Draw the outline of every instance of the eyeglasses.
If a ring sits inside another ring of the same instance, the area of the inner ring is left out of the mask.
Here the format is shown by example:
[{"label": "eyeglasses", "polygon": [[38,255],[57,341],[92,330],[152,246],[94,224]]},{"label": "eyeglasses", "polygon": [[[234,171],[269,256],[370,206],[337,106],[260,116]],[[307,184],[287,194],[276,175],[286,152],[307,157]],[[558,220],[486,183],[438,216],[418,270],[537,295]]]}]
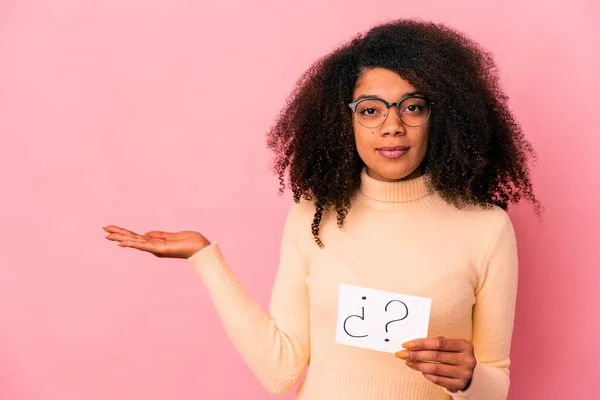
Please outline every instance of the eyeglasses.
[{"label": "eyeglasses", "polygon": [[403,124],[408,126],[415,127],[422,125],[428,120],[431,113],[431,103],[422,96],[415,95],[411,95],[400,100],[394,103],[390,103],[377,97],[366,97],[348,105],[356,116],[359,123],[363,126],[369,128],[375,128],[381,126],[387,118],[389,108],[393,106],[397,107],[399,116]]}]

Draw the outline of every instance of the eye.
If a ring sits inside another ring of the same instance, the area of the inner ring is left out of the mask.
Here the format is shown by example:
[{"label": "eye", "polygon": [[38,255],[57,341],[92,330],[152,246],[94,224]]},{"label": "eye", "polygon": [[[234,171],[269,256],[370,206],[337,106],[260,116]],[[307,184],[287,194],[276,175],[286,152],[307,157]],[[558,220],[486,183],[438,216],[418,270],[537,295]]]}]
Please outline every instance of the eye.
[{"label": "eye", "polygon": [[425,100],[420,98],[409,98],[402,102],[400,108],[402,113],[413,114],[418,114],[424,112],[427,107]]},{"label": "eye", "polygon": [[377,117],[385,113],[387,109],[384,103],[378,100],[363,100],[358,106],[356,111],[360,116],[365,117]]},{"label": "eye", "polygon": [[360,113],[364,115],[373,115],[379,112],[379,111],[374,108],[364,108]]},{"label": "eye", "polygon": [[418,105],[414,104],[407,106],[405,110],[411,112],[416,112],[422,110],[422,107]]}]

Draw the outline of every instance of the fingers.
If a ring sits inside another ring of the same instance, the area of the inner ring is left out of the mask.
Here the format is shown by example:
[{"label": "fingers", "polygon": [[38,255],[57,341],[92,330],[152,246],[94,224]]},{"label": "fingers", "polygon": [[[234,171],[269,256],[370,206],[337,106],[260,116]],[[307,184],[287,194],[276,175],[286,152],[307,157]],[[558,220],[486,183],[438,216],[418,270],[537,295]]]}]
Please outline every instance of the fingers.
[{"label": "fingers", "polygon": [[[102,229],[111,234],[119,234],[124,235],[121,237],[130,236],[136,238],[142,236],[134,232],[112,225],[107,226]],[[166,239],[175,235],[175,233],[166,232],[158,231],[151,231],[144,234],[145,237],[159,239]],[[110,235],[108,236],[115,237]]]},{"label": "fingers", "polygon": [[403,359],[407,361],[422,361],[435,362],[453,365],[461,365],[464,357],[462,353],[454,352],[438,351],[428,350],[412,351],[404,350],[396,353],[396,357]]},{"label": "fingers", "polygon": [[133,236],[135,237],[137,236],[141,236],[136,233],[113,225],[109,225],[105,227],[103,227],[103,231],[104,230],[110,234],[111,233],[116,233]]},{"label": "fingers", "polygon": [[147,250],[149,245],[149,238],[142,236],[128,230],[112,226],[104,227],[102,228],[110,234],[105,237],[107,240],[120,242],[118,245],[121,247],[129,247],[136,248],[142,250]]},{"label": "fingers", "polygon": [[440,337],[439,338],[423,339],[418,339],[408,342],[403,345],[407,350],[403,350],[396,353],[396,357],[400,358],[409,362],[421,362],[438,363],[461,367],[469,371],[474,369],[476,361],[474,354],[473,346],[470,342],[463,339],[451,339]]},{"label": "fingers", "polygon": [[111,225],[102,228],[109,233],[105,238],[108,240],[118,242],[118,246],[131,248],[152,253],[156,256],[160,257],[164,256],[164,238],[172,235],[171,233],[155,231],[150,232],[144,236],[139,235],[136,233],[122,228]]},{"label": "fingers", "polygon": [[406,360],[406,364],[411,368],[422,373],[430,381],[451,391],[456,391],[464,389],[472,376],[476,364],[476,360],[472,343],[463,339],[454,339],[440,337],[436,338],[431,338],[415,339],[402,345],[406,349],[396,353],[396,357]]},{"label": "fingers", "polygon": [[172,236],[176,234],[174,233],[165,232],[159,231],[151,231],[146,233],[143,235],[150,238],[161,239],[167,239]]},{"label": "fingers", "polygon": [[139,236],[129,235],[131,234],[114,233],[108,234],[105,238],[111,241],[118,241],[120,242],[128,240],[131,241],[143,239],[143,237]]},{"label": "fingers", "polygon": [[407,361],[406,364],[411,368],[422,373],[427,379],[436,384],[444,387],[452,391],[463,390],[471,378],[472,374],[470,371],[462,367],[451,365],[418,361]]},{"label": "fingers", "polygon": [[436,338],[430,338],[416,339],[403,344],[404,348],[417,351],[422,350],[438,350],[448,352],[462,352],[467,351],[472,348],[472,344],[469,341],[461,339],[453,339],[441,337]]},{"label": "fingers", "polygon": [[149,239],[139,235],[135,236],[129,234],[113,233],[105,237],[109,240],[119,242],[117,246],[124,247],[128,247],[140,250],[147,251],[154,250],[154,245]]},{"label": "fingers", "polygon": [[156,249],[154,249],[154,245],[152,243],[141,240],[126,240],[119,243],[118,246],[123,247],[125,247],[137,249],[143,251],[152,252]]},{"label": "fingers", "polygon": [[406,364],[411,368],[425,374],[435,375],[447,377],[452,378],[461,378],[462,372],[460,368],[456,366],[437,363],[424,362],[418,361],[407,361]]}]

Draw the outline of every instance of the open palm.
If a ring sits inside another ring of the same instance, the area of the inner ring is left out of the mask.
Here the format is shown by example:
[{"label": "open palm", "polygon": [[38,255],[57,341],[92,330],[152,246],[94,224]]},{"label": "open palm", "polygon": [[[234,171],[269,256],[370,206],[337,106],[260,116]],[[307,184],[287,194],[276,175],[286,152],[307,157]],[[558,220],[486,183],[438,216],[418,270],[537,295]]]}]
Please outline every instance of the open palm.
[{"label": "open palm", "polygon": [[106,239],[119,242],[118,246],[133,248],[150,253],[158,257],[167,258],[188,258],[211,243],[200,233],[193,231],[185,231],[173,233],[158,231],[151,231],[141,235],[131,231],[112,225],[110,225],[102,228],[109,233]]}]

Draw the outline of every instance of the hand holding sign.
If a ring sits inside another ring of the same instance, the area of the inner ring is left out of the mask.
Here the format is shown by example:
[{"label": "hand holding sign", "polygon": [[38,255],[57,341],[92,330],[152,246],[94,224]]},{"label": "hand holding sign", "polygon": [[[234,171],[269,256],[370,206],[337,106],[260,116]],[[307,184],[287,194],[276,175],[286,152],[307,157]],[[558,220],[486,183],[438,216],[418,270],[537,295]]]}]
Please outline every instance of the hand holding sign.
[{"label": "hand holding sign", "polygon": [[344,284],[340,284],[337,327],[336,332],[336,343],[391,353],[395,353],[402,348],[402,344],[417,337],[427,337],[429,318],[431,303],[431,299],[394,293]]},{"label": "hand holding sign", "polygon": [[453,339],[440,337],[434,338],[415,339],[402,345],[407,349],[396,353],[397,357],[405,360],[408,366],[422,373],[428,380],[453,392],[468,388],[477,362],[475,357],[472,343],[463,339]]},{"label": "hand holding sign", "polygon": [[[469,341],[461,339],[437,338],[427,338],[431,299],[412,296],[342,284],[339,291],[338,314],[336,337],[336,342],[362,348],[393,353],[399,358],[406,360],[408,366],[423,373],[424,377],[436,384],[454,392],[468,388],[476,363],[473,346]],[[406,350],[399,351],[403,346]]]}]

